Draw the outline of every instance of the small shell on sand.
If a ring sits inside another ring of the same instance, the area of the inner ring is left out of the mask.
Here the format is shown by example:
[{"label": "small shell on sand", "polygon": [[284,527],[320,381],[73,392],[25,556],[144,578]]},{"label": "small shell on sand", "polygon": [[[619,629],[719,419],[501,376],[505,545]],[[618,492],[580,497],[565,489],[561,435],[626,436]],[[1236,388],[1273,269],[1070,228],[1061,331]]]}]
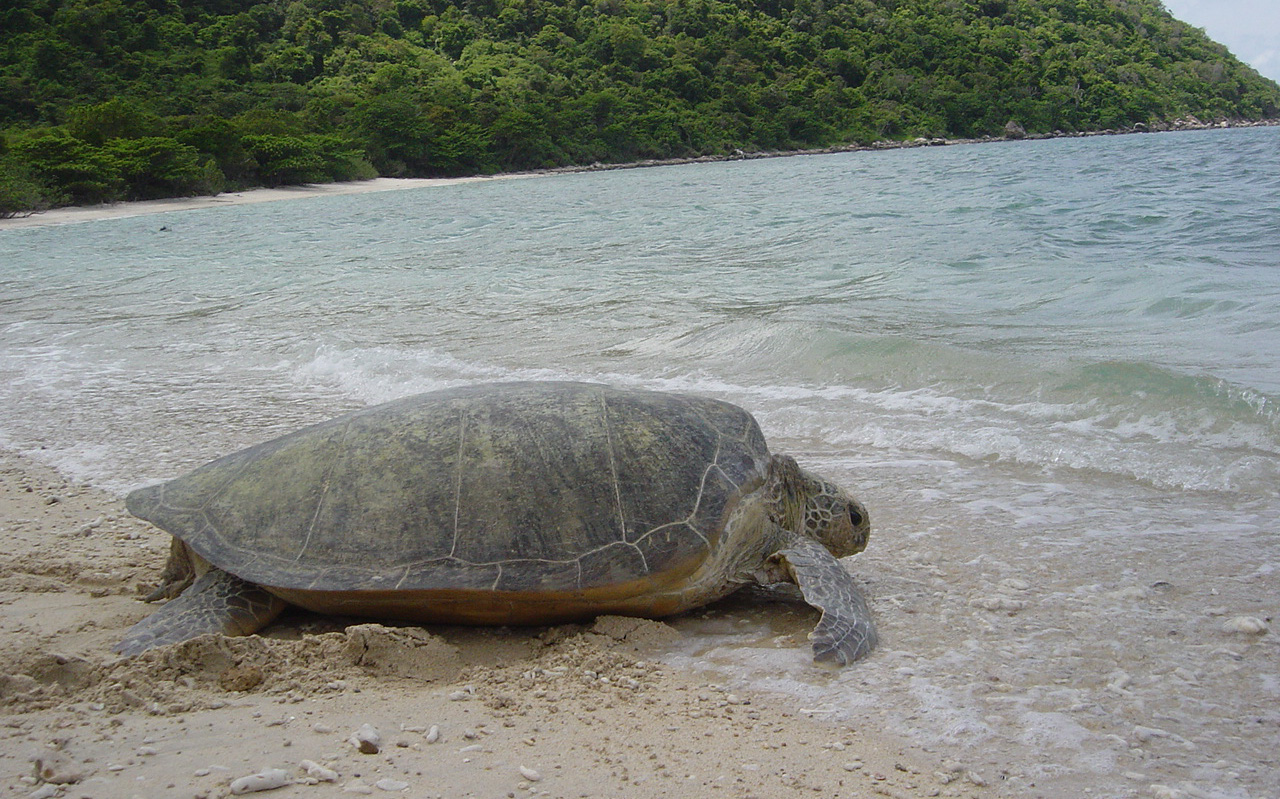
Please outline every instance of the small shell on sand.
[{"label": "small shell on sand", "polygon": [[237,795],[270,790],[290,785],[293,781],[288,773],[282,769],[266,769],[258,773],[238,778],[232,781],[230,785],[230,792]]},{"label": "small shell on sand", "polygon": [[424,738],[425,742],[429,744],[438,742],[441,736],[439,725],[431,725]]},{"label": "small shell on sand", "polygon": [[1225,622],[1222,628],[1224,632],[1251,635],[1261,635],[1266,634],[1269,630],[1268,625],[1262,620],[1255,617],[1243,616],[1237,616]]},{"label": "small shell on sand", "polygon": [[362,754],[376,754],[381,750],[382,739],[378,730],[366,722],[358,728],[349,740]]}]

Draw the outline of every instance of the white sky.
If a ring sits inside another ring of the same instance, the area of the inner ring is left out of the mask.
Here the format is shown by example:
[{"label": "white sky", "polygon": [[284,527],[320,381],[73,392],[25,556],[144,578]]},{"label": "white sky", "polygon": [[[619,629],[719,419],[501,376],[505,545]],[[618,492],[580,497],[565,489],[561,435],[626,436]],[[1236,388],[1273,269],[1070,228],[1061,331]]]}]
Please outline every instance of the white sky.
[{"label": "white sky", "polygon": [[1262,74],[1280,82],[1280,0],[1163,0],[1164,6],[1178,19],[1204,29],[1210,38],[1226,46],[1236,57],[1252,66]]}]

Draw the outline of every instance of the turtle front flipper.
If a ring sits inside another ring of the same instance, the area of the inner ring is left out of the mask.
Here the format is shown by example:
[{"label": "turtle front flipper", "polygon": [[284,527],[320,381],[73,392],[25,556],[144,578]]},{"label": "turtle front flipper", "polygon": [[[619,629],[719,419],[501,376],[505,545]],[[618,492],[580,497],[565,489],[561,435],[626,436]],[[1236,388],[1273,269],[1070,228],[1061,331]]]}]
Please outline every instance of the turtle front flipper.
[{"label": "turtle front flipper", "polygon": [[265,626],[284,610],[286,603],[260,587],[219,569],[211,569],[192,583],[182,594],[168,602],[156,612],[133,626],[114,650],[123,655],[135,655],[157,646],[183,641],[208,633],[231,635],[249,635]]},{"label": "turtle front flipper", "polygon": [[783,568],[789,578],[798,585],[806,602],[822,611],[820,621],[808,638],[812,641],[816,660],[836,660],[842,665],[846,665],[868,654],[875,646],[878,640],[867,602],[851,576],[828,550],[816,541],[798,536],[788,543],[787,547],[771,556],[769,565]]}]

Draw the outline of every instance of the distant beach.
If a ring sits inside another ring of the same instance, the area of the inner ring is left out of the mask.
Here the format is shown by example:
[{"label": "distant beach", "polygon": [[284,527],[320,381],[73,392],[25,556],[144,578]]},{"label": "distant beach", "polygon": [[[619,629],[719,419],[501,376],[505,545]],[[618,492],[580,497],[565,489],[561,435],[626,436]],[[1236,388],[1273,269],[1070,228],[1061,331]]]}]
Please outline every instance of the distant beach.
[{"label": "distant beach", "polygon": [[65,206],[26,216],[0,220],[0,230],[51,226],[129,217],[168,212],[329,196],[410,189],[495,179],[494,177],[474,176],[457,178],[394,178],[382,177],[368,180],[252,189],[209,196],[186,197],[83,206]]},{"label": "distant beach", "polygon": [[252,204],[285,200],[391,191],[481,181],[609,170],[770,158],[926,147],[1130,134],[1211,130],[1232,127],[1268,127],[1280,125],[1280,120],[1249,121],[1241,120],[1206,122],[1191,118],[1149,128],[1143,124],[1126,129],[971,139],[921,138],[899,141],[882,141],[867,145],[853,144],[806,150],[739,152],[731,154],[604,164],[578,165],[531,171],[447,178],[403,178],[381,177],[367,180],[256,188],[214,195],[113,203],[88,206],[64,206],[29,215],[0,220],[0,230],[42,227],[205,208]]}]

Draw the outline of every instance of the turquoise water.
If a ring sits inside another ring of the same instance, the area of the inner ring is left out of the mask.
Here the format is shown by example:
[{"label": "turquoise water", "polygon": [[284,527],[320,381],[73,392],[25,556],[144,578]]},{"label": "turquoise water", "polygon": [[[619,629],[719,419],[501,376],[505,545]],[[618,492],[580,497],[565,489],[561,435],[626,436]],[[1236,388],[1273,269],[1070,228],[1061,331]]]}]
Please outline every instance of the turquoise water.
[{"label": "turquoise water", "polygon": [[[1211,796],[1268,796],[1280,723],[1267,707],[1280,704],[1278,634],[1240,641],[1220,631],[1224,618],[1273,614],[1280,594],[1280,128],[1108,137],[788,158],[464,183],[420,189],[170,213],[46,228],[0,230],[0,443],[116,493],[344,410],[415,392],[480,380],[569,378],[687,391],[731,399],[755,412],[775,451],[788,452],[850,487],[867,502],[877,526],[870,549],[851,564],[868,586],[885,632],[884,651],[852,676],[814,672],[803,656],[803,633],[773,630],[761,617],[724,643],[689,650],[690,665],[713,665],[734,679],[792,692],[839,716],[889,721],[917,742],[988,750],[993,744],[1057,752],[1060,766],[1019,778],[1040,784],[1148,787],[1123,775],[1150,771],[1154,752],[1173,738],[1133,745],[1132,729],[1165,727],[1200,753],[1163,758],[1150,783],[1186,784]],[[993,707],[960,675],[998,669],[1022,700]],[[1194,689],[1177,685],[1177,722],[1148,718],[1171,687],[1157,678],[1175,667],[1200,676]],[[1116,671],[1151,693],[1145,709],[1108,705]],[[693,641],[721,642],[713,622],[687,624]],[[1271,712],[1245,735],[1231,719]],[[799,635],[800,644],[774,648],[769,637]],[[1137,648],[1126,636],[1136,629],[1156,640]],[[1220,669],[1223,648],[1243,656]]]}]

